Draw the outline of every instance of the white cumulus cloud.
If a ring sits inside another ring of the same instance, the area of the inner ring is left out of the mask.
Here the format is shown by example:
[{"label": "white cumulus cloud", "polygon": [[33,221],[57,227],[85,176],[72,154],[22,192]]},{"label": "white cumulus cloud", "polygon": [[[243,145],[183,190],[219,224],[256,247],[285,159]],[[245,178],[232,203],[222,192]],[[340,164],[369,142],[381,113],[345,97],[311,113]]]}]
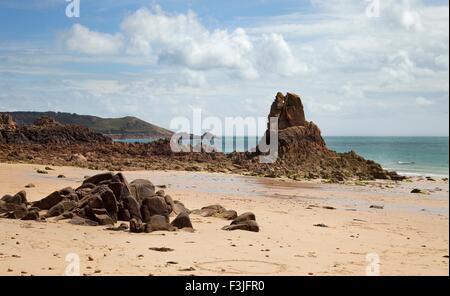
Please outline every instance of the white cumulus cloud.
[{"label": "white cumulus cloud", "polygon": [[416,105],[421,106],[429,106],[434,105],[434,101],[431,100],[424,97],[417,97],[415,101]]},{"label": "white cumulus cloud", "polygon": [[79,24],[75,24],[69,31],[64,34],[63,38],[65,46],[70,50],[80,52],[85,54],[98,55],[111,55],[119,53],[123,45],[122,35],[118,34],[110,34],[102,33],[90,30],[90,29]]},{"label": "white cumulus cloud", "polygon": [[191,70],[229,69],[241,77],[254,80],[264,73],[278,74],[284,76],[288,76],[307,71],[307,66],[299,62],[288,44],[280,34],[264,34],[260,36],[249,36],[243,28],[237,28],[231,31],[224,29],[209,30],[201,24],[196,15],[191,11],[184,14],[167,14],[158,7],[152,9],[142,8],[124,18],[121,24],[121,31],[113,35],[96,32],[77,24],[72,27],[65,37],[65,44],[69,50],[86,54],[114,54],[119,53],[130,56],[141,56],[153,63],[162,63],[180,65]]}]

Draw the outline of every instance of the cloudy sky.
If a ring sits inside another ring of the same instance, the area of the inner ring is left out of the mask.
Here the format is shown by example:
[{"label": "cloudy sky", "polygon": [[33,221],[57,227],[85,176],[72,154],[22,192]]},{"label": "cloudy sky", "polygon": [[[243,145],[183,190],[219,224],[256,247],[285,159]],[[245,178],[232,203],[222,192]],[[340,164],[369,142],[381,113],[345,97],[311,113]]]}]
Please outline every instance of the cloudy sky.
[{"label": "cloudy sky", "polygon": [[[325,135],[449,135],[449,2],[443,0],[231,0],[224,1],[182,0],[80,0],[81,14],[79,18],[67,18],[65,0],[0,0],[0,111],[61,111],[110,117],[132,115],[167,128],[175,116],[192,116],[192,108],[201,108],[205,116],[267,116],[270,105],[277,91],[298,93],[304,102],[308,119],[318,123]],[[366,9],[375,7],[379,1],[379,15],[376,9]]]}]

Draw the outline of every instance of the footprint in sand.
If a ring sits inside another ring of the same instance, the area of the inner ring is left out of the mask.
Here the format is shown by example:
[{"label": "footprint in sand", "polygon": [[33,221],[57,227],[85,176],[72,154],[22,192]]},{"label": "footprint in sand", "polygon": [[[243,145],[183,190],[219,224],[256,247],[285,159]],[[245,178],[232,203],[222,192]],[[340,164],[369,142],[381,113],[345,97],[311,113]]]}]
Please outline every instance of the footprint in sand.
[{"label": "footprint in sand", "polygon": [[216,261],[197,263],[196,267],[203,270],[212,272],[216,273],[235,274],[252,274],[257,275],[274,274],[282,272],[286,270],[286,265],[282,264],[264,261],[250,260],[223,260],[221,261]]}]

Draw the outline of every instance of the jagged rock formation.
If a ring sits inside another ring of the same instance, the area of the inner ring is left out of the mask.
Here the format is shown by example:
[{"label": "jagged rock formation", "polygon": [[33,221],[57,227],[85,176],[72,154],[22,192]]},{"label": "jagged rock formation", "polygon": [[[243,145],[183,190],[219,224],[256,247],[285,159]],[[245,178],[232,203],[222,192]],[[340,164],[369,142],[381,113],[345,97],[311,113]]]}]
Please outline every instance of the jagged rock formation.
[{"label": "jagged rock formation", "polygon": [[[399,180],[403,178],[394,172],[384,171],[381,166],[373,161],[367,160],[359,156],[355,152],[343,153],[338,153],[328,149],[319,128],[315,123],[307,121],[305,116],[303,104],[299,96],[289,92],[285,97],[282,93],[278,93],[271,107],[269,118],[274,117],[278,117],[278,159],[274,164],[268,165],[253,165],[252,170],[271,176],[286,176],[294,178],[320,178],[329,179],[335,182],[353,178],[366,179],[392,179]],[[262,141],[270,142],[269,126],[265,136]]]},{"label": "jagged rock formation", "polygon": [[[194,229],[190,217],[191,212],[180,201],[174,200],[162,190],[155,191],[155,187],[150,180],[139,179],[129,183],[123,174],[107,172],[92,176],[85,179],[81,186],[75,189],[68,187],[54,192],[40,200],[28,203],[26,191],[22,191],[14,195],[6,195],[0,198],[0,218],[28,220],[44,220],[52,218],[58,220],[69,220],[70,224],[89,226],[108,225],[107,230],[116,231],[128,231],[138,233],[148,233],[156,231],[175,231],[179,229]],[[230,211],[236,215],[230,216],[216,216],[224,219],[233,220],[230,226],[223,228],[227,230],[243,230],[259,232],[259,228],[254,213],[245,213],[238,217],[236,211]],[[129,226],[123,222],[117,227],[113,227],[118,221],[129,222]],[[225,209],[219,204],[210,208]]]},{"label": "jagged rock formation", "polygon": [[98,133],[96,133],[85,127],[73,125],[63,125],[57,122],[53,118],[47,117],[42,117],[36,120],[32,126],[17,126],[11,116],[7,114],[3,114],[0,118],[0,143],[7,144],[28,144],[32,143],[39,144],[58,144],[69,145],[77,143],[111,143],[111,139]]},{"label": "jagged rock formation", "polygon": [[[278,118],[278,127],[279,153],[281,157],[288,158],[294,154],[297,158],[299,153],[305,156],[309,156],[313,152],[327,152],[326,145],[324,139],[322,138],[320,129],[312,122],[308,122],[306,119],[302,102],[299,96],[290,92],[285,96],[279,92],[276,96],[275,100],[273,103],[268,117],[270,126],[270,118]],[[262,138],[262,141],[266,140],[267,142],[271,139],[269,133],[270,127],[269,125],[266,134],[267,139]]]},{"label": "jagged rock formation", "polygon": [[296,126],[305,126],[307,123],[306,118],[304,112],[304,107],[301,100],[299,96],[295,94],[289,93],[285,96],[280,92],[278,92],[270,110],[269,117],[278,117],[279,119],[278,128],[281,130],[291,127]]},{"label": "jagged rock formation", "polygon": [[[259,158],[262,154],[258,148],[255,152],[225,154],[198,149],[202,152],[173,152],[169,140],[165,139],[150,143],[124,143],[112,142],[111,139],[80,126],[62,125],[46,118],[38,120],[34,126],[16,126],[10,117],[2,116],[0,120],[0,161],[20,161],[43,164],[80,166],[98,170],[105,169],[113,171],[130,170],[177,170],[231,173],[270,177],[287,177],[295,180],[323,178],[334,183],[352,179],[368,180],[383,179],[401,180],[405,179],[394,172],[387,172],[378,164],[370,160],[366,160],[354,152],[340,153],[328,149],[318,126],[314,123],[306,120],[303,105],[299,96],[289,93],[285,96],[278,92],[268,117],[277,117],[279,122],[278,141],[278,157],[275,163],[261,163]],[[269,141],[270,136],[261,141]]]}]

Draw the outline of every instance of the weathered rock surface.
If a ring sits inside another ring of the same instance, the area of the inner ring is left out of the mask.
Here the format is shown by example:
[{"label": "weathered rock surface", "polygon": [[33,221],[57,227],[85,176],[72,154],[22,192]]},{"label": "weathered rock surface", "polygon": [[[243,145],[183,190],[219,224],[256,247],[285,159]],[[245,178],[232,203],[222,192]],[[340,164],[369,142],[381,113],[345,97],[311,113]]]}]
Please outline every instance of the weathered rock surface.
[{"label": "weathered rock surface", "polygon": [[146,198],[152,197],[155,193],[155,186],[148,180],[137,179],[130,183],[130,190],[133,197],[140,203]]},{"label": "weathered rock surface", "polygon": [[255,232],[259,232],[259,226],[256,221],[256,217],[254,213],[248,212],[247,212],[240,215],[233,220],[230,225],[228,225],[222,228],[223,230],[232,231],[237,230],[241,230]]},{"label": "weathered rock surface", "polygon": [[250,220],[248,221],[243,222],[236,224],[232,224],[224,227],[221,229],[228,231],[241,230],[253,232],[259,232],[259,225],[255,222],[257,221]]},{"label": "weathered rock surface", "polygon": [[[260,163],[260,158],[263,154],[257,148],[255,152],[226,154],[218,152],[207,153],[204,149],[199,153],[171,151],[170,140],[162,140],[149,143],[123,143],[113,142],[108,138],[81,127],[63,125],[44,119],[31,126],[17,126],[9,116],[2,115],[0,127],[0,160],[5,162],[18,161],[34,163],[50,163],[54,165],[69,165],[114,171],[129,170],[176,170],[224,172],[270,177],[287,177],[295,180],[321,178],[331,182],[341,182],[351,179],[369,180],[378,179],[388,179],[400,182],[404,177],[392,172],[385,171],[379,164],[361,157],[354,152],[338,153],[328,149],[317,125],[307,120],[301,99],[298,95],[291,93],[284,95],[278,92],[268,117],[277,117],[279,122],[278,145],[278,156],[275,163],[265,164]],[[154,185],[137,181],[128,187],[133,197],[140,203],[144,198],[155,195]],[[267,135],[260,143],[268,142],[271,138]]]},{"label": "weathered rock surface", "polygon": [[245,212],[247,213],[244,213],[235,218],[231,223],[232,225],[237,224],[248,221],[256,221],[256,215],[250,212]]},{"label": "weathered rock surface", "polygon": [[53,192],[53,193],[41,200],[36,202],[33,202],[31,206],[36,207],[42,210],[48,210],[52,208],[52,207],[65,200],[79,201],[78,200],[78,196],[76,192],[71,188],[65,188],[61,190]]},{"label": "weathered rock surface", "polygon": [[188,213],[184,212],[181,212],[171,223],[171,225],[179,229],[189,228],[193,228],[190,218]]},{"label": "weathered rock surface", "polygon": [[[75,190],[69,187],[54,192],[41,200],[28,204],[26,198],[26,192],[22,191],[13,196],[8,194],[0,199],[0,218],[31,220],[40,220],[48,218],[54,218],[59,221],[61,220],[70,219],[69,223],[82,226],[109,225],[108,229],[116,231],[129,229],[127,225],[123,223],[118,227],[113,226],[119,221],[130,221],[130,232],[138,233],[160,231],[172,231],[185,228],[193,228],[189,215],[189,211],[180,201],[175,201],[163,191],[155,192],[153,184],[147,180],[135,180],[129,184],[126,179],[121,173],[115,174],[107,172],[86,178],[82,185]],[[176,213],[177,217],[170,223],[170,213]],[[220,210],[221,206],[214,206]]]},{"label": "weathered rock surface", "polygon": [[0,199],[6,203],[19,205],[28,203],[27,202],[26,196],[26,192],[25,191],[21,191],[14,195],[15,196],[7,195],[4,196]]}]

